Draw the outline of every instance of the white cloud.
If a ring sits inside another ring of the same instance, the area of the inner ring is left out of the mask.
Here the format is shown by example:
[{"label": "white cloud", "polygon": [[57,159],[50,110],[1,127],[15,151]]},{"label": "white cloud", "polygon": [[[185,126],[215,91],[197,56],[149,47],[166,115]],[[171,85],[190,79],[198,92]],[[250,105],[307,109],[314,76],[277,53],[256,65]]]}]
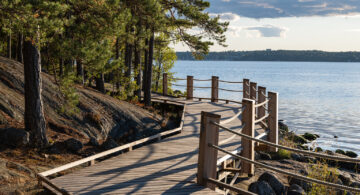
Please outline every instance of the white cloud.
[{"label": "white cloud", "polygon": [[284,37],[286,36],[286,32],[290,29],[283,27],[279,27],[271,25],[264,25],[260,26],[255,26],[243,28],[248,31],[247,34],[248,37]]}]

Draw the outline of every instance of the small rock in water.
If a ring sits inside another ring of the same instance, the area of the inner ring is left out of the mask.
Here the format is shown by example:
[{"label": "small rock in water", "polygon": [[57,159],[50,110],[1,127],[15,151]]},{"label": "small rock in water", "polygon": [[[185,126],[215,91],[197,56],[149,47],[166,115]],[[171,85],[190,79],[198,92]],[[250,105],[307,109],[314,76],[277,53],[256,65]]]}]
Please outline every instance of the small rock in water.
[{"label": "small rock in water", "polygon": [[279,120],[278,122],[278,126],[280,130],[284,130],[286,132],[290,131],[289,130],[288,126],[282,121],[284,120]]},{"label": "small rock in water", "polygon": [[345,155],[345,151],[341,150],[342,149],[338,149],[334,152],[340,154]]},{"label": "small rock in water", "polygon": [[338,138],[338,136],[336,135],[334,135],[334,138]]},{"label": "small rock in water", "polygon": [[310,141],[316,140],[318,137],[314,134],[309,133],[305,133],[303,136],[304,138]]},{"label": "small rock in water", "polygon": [[329,155],[334,155],[334,152],[329,150],[325,150],[325,153]]},{"label": "small rock in water", "polygon": [[346,150],[345,155],[351,157],[352,158],[356,158],[358,156],[355,152],[351,151],[347,151]]},{"label": "small rock in water", "polygon": [[315,152],[322,152],[324,150],[320,147],[316,147],[315,150]]},{"label": "small rock in water", "polygon": [[264,181],[256,181],[258,182],[251,183],[248,189],[248,191],[255,193],[259,195],[276,195],[274,191],[269,184],[270,183],[268,183]]},{"label": "small rock in water", "polygon": [[264,172],[259,178],[258,181],[266,181],[272,188],[275,192],[277,194],[285,194],[285,186],[281,183],[277,177],[272,174],[268,172]]}]

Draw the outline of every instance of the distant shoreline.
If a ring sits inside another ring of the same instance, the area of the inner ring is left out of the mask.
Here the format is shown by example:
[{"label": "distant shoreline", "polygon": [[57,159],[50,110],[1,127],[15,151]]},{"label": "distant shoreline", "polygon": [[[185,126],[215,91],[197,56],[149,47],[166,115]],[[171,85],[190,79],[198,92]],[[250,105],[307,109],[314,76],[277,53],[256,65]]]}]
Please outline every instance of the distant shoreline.
[{"label": "distant shoreline", "polygon": [[[215,52],[211,52],[207,55],[205,55],[203,61],[265,61],[288,62],[360,62],[360,52],[330,52],[311,50],[298,51],[296,50],[262,50],[260,51],[233,51]],[[196,61],[193,56],[191,52],[176,52],[178,60]]]}]

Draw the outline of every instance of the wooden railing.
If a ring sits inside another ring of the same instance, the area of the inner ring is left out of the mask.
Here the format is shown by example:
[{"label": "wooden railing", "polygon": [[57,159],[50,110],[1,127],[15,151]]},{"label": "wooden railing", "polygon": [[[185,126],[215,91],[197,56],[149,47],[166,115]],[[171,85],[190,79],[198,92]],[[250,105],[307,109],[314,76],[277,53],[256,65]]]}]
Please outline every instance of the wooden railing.
[{"label": "wooden railing", "polygon": [[[197,183],[211,189],[224,192],[226,195],[230,190],[242,194],[254,194],[254,193],[232,186],[240,173],[246,173],[250,176],[254,174],[255,169],[254,165],[309,182],[312,182],[338,189],[356,192],[360,192],[360,189],[352,187],[336,184],[315,179],[292,173],[255,161],[255,143],[261,143],[265,145],[267,150],[271,152],[276,152],[278,148],[317,157],[330,159],[338,161],[342,161],[356,163],[360,163],[360,159],[334,156],[291,148],[284,146],[278,144],[278,94],[273,92],[267,92],[265,87],[257,86],[257,84],[244,78],[242,108],[241,112],[234,116],[241,116],[241,127],[236,130],[231,129],[224,126],[224,122],[229,123],[235,118],[233,117],[229,120],[220,122],[221,116],[219,115],[206,112],[201,112],[201,122],[199,146],[198,162]],[[219,138],[219,130],[220,128],[233,134],[233,136],[239,136],[242,138],[241,143],[241,152],[237,151],[228,151],[221,148],[222,142]],[[225,177],[220,177],[218,170],[219,161],[224,162],[229,156],[240,161],[237,164],[235,160],[236,167],[227,168],[227,163],[222,163],[222,170],[225,171],[235,173],[232,181],[228,184],[220,181]],[[267,140],[262,139],[265,137],[263,134],[255,137],[255,125],[259,125],[266,130]],[[224,153],[227,157],[218,158],[218,151]],[[220,191],[219,187],[225,189]]]},{"label": "wooden railing", "polygon": [[155,140],[161,140],[162,137],[171,135],[176,133],[180,133],[183,127],[185,114],[186,105],[184,102],[173,100],[157,98],[153,97],[152,100],[158,101],[170,104],[183,105],[183,111],[181,119],[180,126],[174,129],[165,131],[149,137],[145,138],[123,145],[88,157],[69,163],[47,171],[42,172],[37,174],[39,185],[44,187],[56,194],[60,193],[64,195],[72,194],[57,186],[53,183],[47,177],[66,170],[88,163],[90,166],[95,164],[95,160],[108,156],[121,151],[132,151],[134,146],[138,146],[147,142]]}]

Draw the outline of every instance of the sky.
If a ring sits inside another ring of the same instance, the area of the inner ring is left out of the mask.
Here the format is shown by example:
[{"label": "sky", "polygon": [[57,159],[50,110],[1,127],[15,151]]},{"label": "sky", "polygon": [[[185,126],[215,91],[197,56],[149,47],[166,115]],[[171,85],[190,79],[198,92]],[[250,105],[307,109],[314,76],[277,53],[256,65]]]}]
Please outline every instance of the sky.
[{"label": "sky", "polygon": [[[235,51],[252,50],[278,49],[295,50],[313,50],[336,51],[360,51],[360,0],[208,0],[211,4],[209,9],[205,10],[212,16],[220,16],[221,20],[230,22],[226,35],[228,48],[217,45],[212,46],[210,50],[214,51],[237,50]],[[180,43],[174,46],[176,51],[189,51],[188,47]]]}]

